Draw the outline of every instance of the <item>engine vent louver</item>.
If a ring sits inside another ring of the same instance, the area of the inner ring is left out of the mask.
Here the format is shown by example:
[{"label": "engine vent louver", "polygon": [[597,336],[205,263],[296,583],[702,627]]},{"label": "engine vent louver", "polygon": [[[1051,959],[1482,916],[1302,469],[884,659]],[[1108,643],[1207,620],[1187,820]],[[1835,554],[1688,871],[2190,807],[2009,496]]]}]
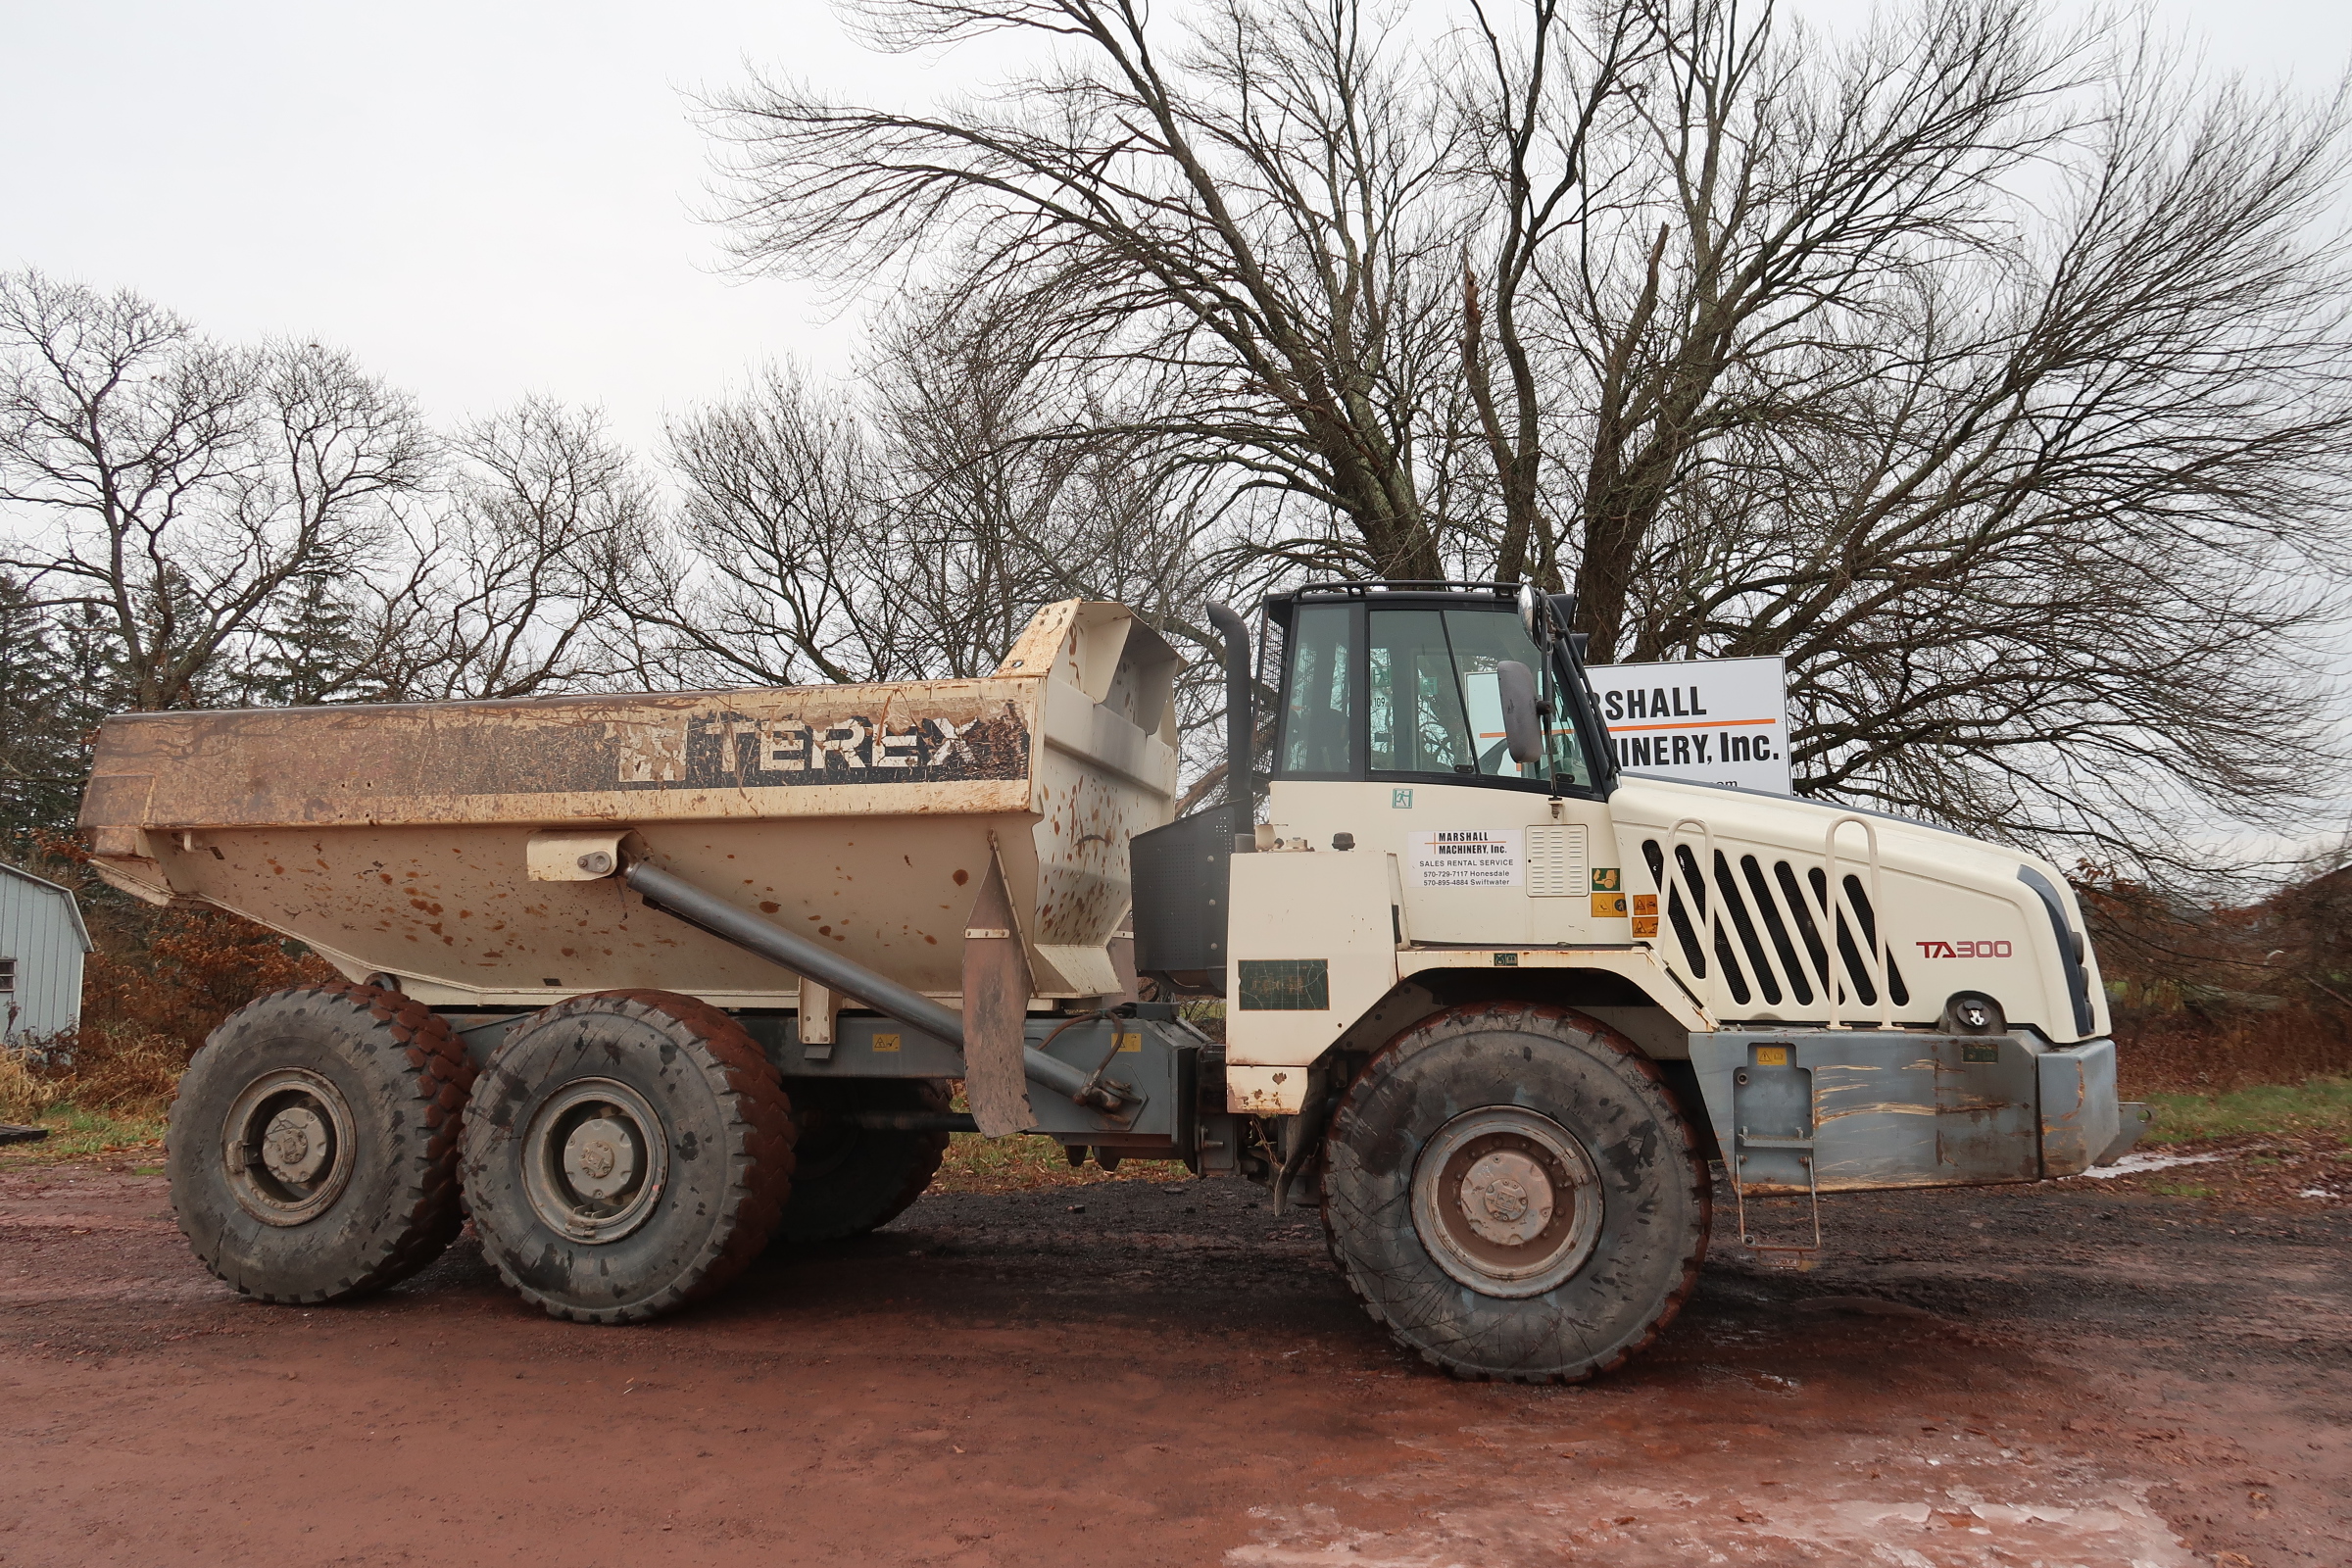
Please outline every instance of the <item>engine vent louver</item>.
[{"label": "engine vent louver", "polygon": [[[1861,927],[1859,947],[1841,907],[1837,914],[1836,935],[1838,949],[1852,986],[1852,993],[1863,1005],[1875,1005],[1879,1000],[1872,975],[1871,952],[1877,940],[1875,912],[1860,879],[1849,872],[1840,879],[1845,905],[1851,907]],[[1886,960],[1891,998],[1898,1006],[1910,999],[1890,951]],[[1827,903],[1827,876],[1818,866],[1808,873],[1817,906]]]},{"label": "engine vent louver", "polygon": [[[1788,860],[1777,860],[1768,871],[1754,855],[1742,855],[1736,869],[1724,851],[1714,851],[1711,878],[1701,876],[1697,853],[1686,842],[1673,846],[1674,873],[1668,875],[1665,846],[1653,839],[1642,842],[1643,858],[1665,896],[1665,915],[1685,969],[1694,977],[1705,979],[1716,964],[1730,999],[1742,1006],[1759,993],[1766,1004],[1778,1007],[1787,999],[1809,1007],[1835,983],[1839,1004],[1877,1004],[1879,998],[1874,954],[1877,915],[1861,878],[1851,874],[1840,876],[1838,905],[1833,910],[1828,878],[1820,867],[1809,868],[1802,879]],[[1894,1004],[1907,1004],[1910,995],[1890,952],[1885,964],[1888,991]],[[1721,900],[1712,954],[1705,952],[1709,897]],[[1842,974],[1834,978],[1825,928],[1833,932]]]},{"label": "engine vent louver", "polygon": [[[1773,966],[1767,957],[1747,903],[1723,852],[1714,852],[1713,870],[1716,888],[1722,897],[1727,925],[1735,932],[1766,1003],[1777,1005],[1783,999],[1783,990]],[[1747,1002],[1743,987],[1734,987],[1739,1001]],[[1726,933],[1719,929],[1718,946],[1726,944]],[[1727,977],[1736,966],[1729,962],[1727,954]]]},{"label": "engine vent louver", "polygon": [[[1810,1004],[1815,995],[1808,973],[1800,960],[1784,914],[1756,857],[1749,855],[1741,858],[1741,868],[1778,958],[1780,972],[1786,977],[1790,993],[1799,1004]],[[1791,889],[1796,885],[1791,874],[1787,885]],[[1787,870],[1787,862],[1780,862],[1780,869]],[[1757,965],[1764,967],[1760,956]]]},{"label": "engine vent louver", "polygon": [[1530,897],[1578,897],[1588,892],[1588,830],[1583,824],[1537,825],[1528,829],[1527,850],[1527,884]]}]

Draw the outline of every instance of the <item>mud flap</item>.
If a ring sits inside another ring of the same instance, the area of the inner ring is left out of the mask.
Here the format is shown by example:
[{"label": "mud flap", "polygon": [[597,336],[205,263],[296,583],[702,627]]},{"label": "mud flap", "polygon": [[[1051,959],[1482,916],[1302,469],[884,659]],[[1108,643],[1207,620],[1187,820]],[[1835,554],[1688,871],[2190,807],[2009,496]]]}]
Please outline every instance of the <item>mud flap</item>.
[{"label": "mud flap", "polygon": [[2112,1165],[2129,1153],[2154,1120],[2154,1106],[2144,1102],[2119,1102],[2121,1129],[2115,1140],[2095,1162],[2098,1166]]},{"label": "mud flap", "polygon": [[968,917],[963,951],[962,995],[966,1098],[979,1132],[996,1138],[1032,1128],[1036,1119],[1027,1097],[1025,1060],[1027,1008],[1032,992],[1032,979],[1003,866],[992,850],[990,868]]}]

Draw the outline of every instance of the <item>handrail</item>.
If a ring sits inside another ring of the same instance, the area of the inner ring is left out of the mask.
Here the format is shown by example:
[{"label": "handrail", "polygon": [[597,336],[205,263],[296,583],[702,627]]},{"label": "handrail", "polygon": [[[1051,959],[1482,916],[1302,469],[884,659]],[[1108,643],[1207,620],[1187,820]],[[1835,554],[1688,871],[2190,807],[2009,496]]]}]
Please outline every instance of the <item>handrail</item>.
[{"label": "handrail", "polygon": [[[1678,853],[1685,827],[1697,828],[1702,845],[1697,887],[1690,891],[1705,911],[1706,928],[1702,943],[1700,977],[1707,983],[1707,1010],[1718,1017],[1722,1015],[1723,974],[1724,965],[1718,936],[1722,901],[1718,891],[1709,887],[1714,858],[1711,825],[1699,818],[1684,817],[1670,828],[1666,852],[1674,882],[1683,882]],[[1670,908],[1660,912],[1670,917]]]},{"label": "handrail", "polygon": [[1850,822],[1865,830],[1872,911],[1870,926],[1875,987],[1879,996],[1882,1028],[1894,1028],[1892,990],[1886,953],[1886,907],[1883,893],[1881,857],[1874,823],[1861,815],[1848,813],[1831,820],[1824,834],[1825,897],[1822,909],[1829,974],[1825,976],[1830,1029],[1843,1029],[1838,1003],[1840,955],[1837,938],[1840,911],[1851,912],[1855,937],[1861,936],[1863,922],[1844,893],[1838,847],[1838,831]]}]

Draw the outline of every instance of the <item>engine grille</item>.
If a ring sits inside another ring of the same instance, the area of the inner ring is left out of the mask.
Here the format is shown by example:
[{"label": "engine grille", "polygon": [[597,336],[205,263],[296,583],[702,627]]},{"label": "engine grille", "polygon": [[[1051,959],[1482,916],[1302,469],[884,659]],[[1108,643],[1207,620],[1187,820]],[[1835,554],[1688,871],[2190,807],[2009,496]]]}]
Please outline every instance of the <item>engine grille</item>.
[{"label": "engine grille", "polygon": [[[1833,901],[1828,873],[1819,865],[1800,870],[1785,858],[1766,867],[1754,854],[1740,854],[1737,867],[1722,849],[1712,851],[1711,876],[1701,875],[1699,849],[1679,840],[1673,847],[1671,875],[1665,844],[1652,837],[1642,844],[1644,858],[1665,899],[1665,916],[1682,965],[1695,978],[1718,977],[1731,999],[1739,1004],[1812,1006],[1833,982],[1830,949],[1833,941],[1838,956],[1838,1001],[1871,1006],[1880,1001],[1875,959],[1877,915],[1861,877],[1845,872]],[[1886,986],[1892,1004],[1908,1004],[1909,993],[1890,952],[1886,958]],[[1711,954],[1705,941],[1711,896],[1721,900]]]}]

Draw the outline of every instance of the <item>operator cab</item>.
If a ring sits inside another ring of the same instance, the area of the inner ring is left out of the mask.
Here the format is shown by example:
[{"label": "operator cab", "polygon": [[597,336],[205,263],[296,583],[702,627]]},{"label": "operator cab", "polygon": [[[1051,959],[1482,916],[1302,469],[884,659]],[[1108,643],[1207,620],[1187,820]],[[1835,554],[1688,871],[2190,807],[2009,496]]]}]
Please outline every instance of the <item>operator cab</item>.
[{"label": "operator cab", "polygon": [[[1271,769],[1276,779],[1462,785],[1603,798],[1615,775],[1566,623],[1574,601],[1499,583],[1321,583],[1266,599],[1263,609],[1281,649],[1278,719]],[[1520,760],[1507,733],[1505,688],[1511,663],[1532,673],[1544,738],[1540,753]]]},{"label": "operator cab", "polygon": [[[1310,585],[1264,600],[1266,660],[1252,672],[1242,619],[1218,610],[1228,645],[1230,765],[1223,802],[1131,841],[1137,968],[1181,994],[1223,994],[1235,907],[1230,857],[1263,848],[1349,853],[1394,864],[1396,940],[1536,944],[1628,941],[1606,801],[1617,779],[1568,625],[1573,602],[1517,585],[1483,582],[1336,582]],[[1276,691],[1273,725],[1249,714],[1252,692]],[[1262,828],[1256,770],[1272,740]]]}]

